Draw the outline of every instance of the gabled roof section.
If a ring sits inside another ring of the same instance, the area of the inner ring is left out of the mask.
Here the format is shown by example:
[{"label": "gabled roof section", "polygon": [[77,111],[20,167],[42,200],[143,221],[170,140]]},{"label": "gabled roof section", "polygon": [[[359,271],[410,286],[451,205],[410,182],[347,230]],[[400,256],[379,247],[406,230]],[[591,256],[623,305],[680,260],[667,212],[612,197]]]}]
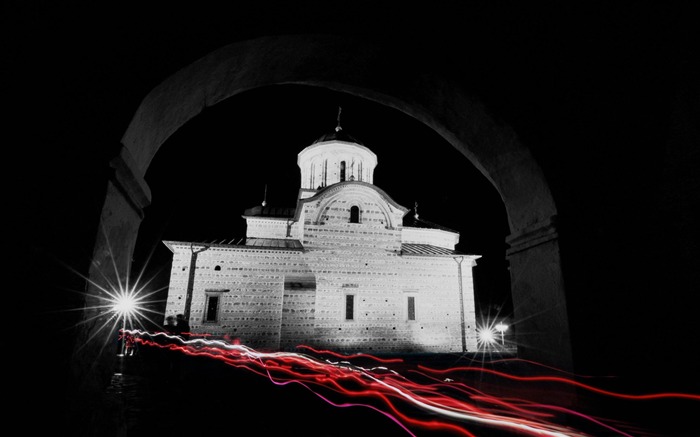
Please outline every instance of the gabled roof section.
[{"label": "gabled roof section", "polygon": [[[369,188],[375,191],[385,198],[389,203],[399,210],[403,212],[404,215],[408,213],[409,209],[399,204],[389,196],[386,192],[375,185],[369,183],[358,181],[346,181],[344,182],[339,182],[322,188],[316,192],[313,196],[299,200],[298,205],[308,202],[313,202],[325,196],[327,192],[341,188],[345,186],[361,186]],[[303,208],[299,206],[293,219],[299,220],[299,216]]]},{"label": "gabled roof section", "polygon": [[437,256],[466,256],[475,258],[480,258],[480,256],[463,253],[458,251],[437,246],[426,244],[406,243],[401,244],[401,255]]},{"label": "gabled roof section", "polygon": [[422,228],[429,229],[437,229],[458,234],[460,233],[454,230],[423,219],[418,218],[414,215],[409,216],[404,216],[404,221],[403,226],[406,227]]}]

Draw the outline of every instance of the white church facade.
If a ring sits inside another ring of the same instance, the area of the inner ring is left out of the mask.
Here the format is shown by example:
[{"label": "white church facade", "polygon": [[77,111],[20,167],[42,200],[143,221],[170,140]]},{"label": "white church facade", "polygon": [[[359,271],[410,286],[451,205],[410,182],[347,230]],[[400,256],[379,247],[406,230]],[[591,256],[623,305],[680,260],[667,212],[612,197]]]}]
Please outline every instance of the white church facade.
[{"label": "white church facade", "polygon": [[477,345],[474,292],[472,270],[480,256],[460,253],[454,249],[460,238],[457,232],[424,220],[397,203],[372,181],[378,158],[372,151],[347,134],[339,127],[299,152],[297,162],[301,172],[301,183],[295,208],[275,208],[264,204],[245,210],[246,237],[238,241],[201,242],[163,241],[173,254],[166,314],[182,313],[188,316],[192,332],[237,338],[244,344],[261,350],[293,352],[299,344],[342,352],[389,353],[476,351]]}]

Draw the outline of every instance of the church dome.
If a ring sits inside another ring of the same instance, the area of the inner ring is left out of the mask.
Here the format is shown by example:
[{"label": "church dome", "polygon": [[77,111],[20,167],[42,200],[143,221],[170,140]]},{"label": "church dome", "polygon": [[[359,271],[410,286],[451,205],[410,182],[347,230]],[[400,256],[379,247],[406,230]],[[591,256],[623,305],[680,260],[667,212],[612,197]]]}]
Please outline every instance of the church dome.
[{"label": "church dome", "polygon": [[340,125],[340,113],[339,111],[338,124],[333,132],[324,134],[298,154],[297,163],[301,171],[301,187],[300,196],[305,197],[312,195],[318,190],[327,186],[340,182],[355,181],[373,184],[373,171],[377,164],[377,158],[375,154],[354,137],[346,133]]},{"label": "church dome", "polygon": [[363,146],[363,143],[344,131],[343,129],[337,126],[333,132],[327,133],[323,135],[313,142],[312,144],[314,144],[331,141],[340,141],[359,144]]}]

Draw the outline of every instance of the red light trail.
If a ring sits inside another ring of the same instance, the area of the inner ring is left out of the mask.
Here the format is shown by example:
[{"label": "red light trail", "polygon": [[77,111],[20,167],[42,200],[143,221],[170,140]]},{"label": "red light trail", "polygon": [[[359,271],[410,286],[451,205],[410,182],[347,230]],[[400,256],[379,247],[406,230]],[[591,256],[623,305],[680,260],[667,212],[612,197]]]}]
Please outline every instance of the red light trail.
[{"label": "red light trail", "polygon": [[[466,376],[473,374],[495,377],[525,385],[548,383],[546,390],[552,390],[551,383],[588,391],[592,394],[628,401],[651,401],[663,399],[673,399],[685,401],[700,401],[700,395],[684,393],[625,394],[602,389],[562,376],[523,376],[482,367],[461,366],[444,369],[435,369],[420,364],[413,366],[398,358],[386,359],[365,354],[344,355],[332,351],[315,349],[308,346],[299,346],[305,353],[283,352],[262,352],[234,342],[205,338],[192,338],[188,340],[161,332],[126,330],[127,335],[132,335],[140,345],[163,348],[193,356],[200,356],[221,361],[231,366],[245,369],[268,379],[276,385],[299,384],[329,404],[338,407],[362,407],[372,409],[388,418],[409,435],[416,436],[417,431],[430,431],[470,437],[477,437],[476,433],[485,429],[496,429],[517,435],[561,437],[588,437],[604,431],[627,437],[635,437],[614,421],[597,417],[559,405],[549,404],[517,397],[490,394],[469,384],[473,379]],[[564,424],[564,418],[572,418],[585,424],[586,431]],[[369,361],[376,365],[369,367],[353,364],[352,360]],[[387,367],[390,363],[403,370],[405,375]],[[416,375],[409,379],[406,374]]]}]

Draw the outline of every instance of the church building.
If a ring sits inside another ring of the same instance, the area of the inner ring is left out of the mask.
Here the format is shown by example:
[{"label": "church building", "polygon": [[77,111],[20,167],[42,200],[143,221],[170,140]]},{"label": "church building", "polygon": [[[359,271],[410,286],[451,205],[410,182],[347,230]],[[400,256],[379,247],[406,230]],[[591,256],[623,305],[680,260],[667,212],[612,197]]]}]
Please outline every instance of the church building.
[{"label": "church building", "polygon": [[244,211],[246,237],[240,240],[203,242],[163,241],[173,254],[166,314],[183,313],[189,320],[192,332],[237,338],[243,344],[265,351],[294,351],[299,344],[348,353],[464,352],[477,350],[477,343],[472,269],[480,256],[461,253],[455,250],[460,233],[420,218],[417,213],[397,203],[372,181],[378,157],[368,148],[345,132],[338,124],[334,131],[321,137],[298,154],[301,182],[295,208],[279,208],[263,204]]}]

